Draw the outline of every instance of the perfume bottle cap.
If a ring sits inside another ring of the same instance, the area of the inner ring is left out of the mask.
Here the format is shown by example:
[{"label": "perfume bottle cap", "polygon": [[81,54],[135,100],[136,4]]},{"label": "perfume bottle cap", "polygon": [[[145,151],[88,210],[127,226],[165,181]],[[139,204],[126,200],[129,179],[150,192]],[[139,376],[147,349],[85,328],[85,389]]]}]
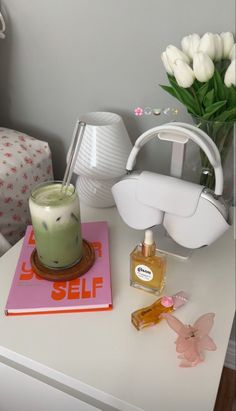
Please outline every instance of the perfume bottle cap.
[{"label": "perfume bottle cap", "polygon": [[154,242],[153,234],[152,230],[148,229],[146,230],[145,231],[144,244],[148,245],[152,245]]},{"label": "perfume bottle cap", "polygon": [[142,244],[142,253],[144,257],[149,257],[153,255],[155,255],[155,251],[156,245],[154,239],[152,230],[148,229],[146,230],[145,231],[145,235],[144,240]]},{"label": "perfume bottle cap", "polygon": [[188,296],[187,295],[184,291],[181,291],[172,296],[163,296],[161,300],[161,304],[165,307],[169,307],[173,306],[174,311],[175,310],[186,304],[188,300]]},{"label": "perfume bottle cap", "polygon": [[161,304],[165,307],[169,307],[173,306],[174,302],[172,297],[170,296],[163,296],[161,300]]}]

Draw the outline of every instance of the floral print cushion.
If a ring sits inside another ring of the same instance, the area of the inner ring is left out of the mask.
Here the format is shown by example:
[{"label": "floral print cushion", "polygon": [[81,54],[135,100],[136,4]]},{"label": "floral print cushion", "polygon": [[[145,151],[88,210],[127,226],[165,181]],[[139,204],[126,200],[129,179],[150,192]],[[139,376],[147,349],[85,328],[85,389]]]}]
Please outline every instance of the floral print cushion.
[{"label": "floral print cushion", "polygon": [[30,222],[30,218],[28,206],[28,201],[31,189],[37,184],[41,182],[53,179],[51,153],[47,142],[38,140],[23,133],[17,131],[4,128],[0,128],[0,232],[5,239],[12,245],[21,238],[24,234],[26,227]]}]

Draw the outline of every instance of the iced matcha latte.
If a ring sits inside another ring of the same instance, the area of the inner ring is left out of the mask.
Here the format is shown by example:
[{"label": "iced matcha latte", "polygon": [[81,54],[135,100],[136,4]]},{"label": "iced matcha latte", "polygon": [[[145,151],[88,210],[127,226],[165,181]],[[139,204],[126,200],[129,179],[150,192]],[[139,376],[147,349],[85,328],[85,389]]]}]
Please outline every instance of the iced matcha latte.
[{"label": "iced matcha latte", "polygon": [[74,187],[71,183],[66,192],[61,191],[62,182],[56,181],[42,183],[33,189],[29,202],[29,206],[33,225],[37,251],[40,261],[46,266],[52,268],[63,268],[71,266],[81,259],[82,255],[82,244],[79,200]]}]

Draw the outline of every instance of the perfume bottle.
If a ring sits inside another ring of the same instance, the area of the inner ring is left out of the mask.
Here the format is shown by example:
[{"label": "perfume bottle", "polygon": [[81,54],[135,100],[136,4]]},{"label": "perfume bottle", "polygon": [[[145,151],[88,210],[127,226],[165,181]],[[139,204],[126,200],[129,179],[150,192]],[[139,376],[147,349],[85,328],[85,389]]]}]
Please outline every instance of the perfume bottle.
[{"label": "perfume bottle", "polygon": [[138,331],[143,328],[154,325],[160,322],[166,313],[169,313],[177,309],[186,304],[188,300],[188,295],[183,291],[181,291],[176,294],[172,296],[164,296],[160,298],[151,305],[143,308],[136,311],[131,314],[131,321]]},{"label": "perfume bottle", "polygon": [[165,283],[166,261],[166,256],[158,251],[156,248],[156,245],[153,238],[153,231],[149,229],[145,231],[145,236],[144,241],[135,248],[130,255],[130,285],[159,295],[162,291],[164,287]]}]

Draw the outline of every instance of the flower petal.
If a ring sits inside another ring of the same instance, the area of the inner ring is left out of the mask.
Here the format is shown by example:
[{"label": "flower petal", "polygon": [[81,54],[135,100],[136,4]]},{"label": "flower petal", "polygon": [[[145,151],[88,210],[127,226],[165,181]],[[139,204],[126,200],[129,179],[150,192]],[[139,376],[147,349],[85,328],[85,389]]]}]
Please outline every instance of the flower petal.
[{"label": "flower petal", "polygon": [[198,52],[194,54],[193,59],[193,70],[196,77],[198,81],[203,82],[205,82],[209,80],[213,76],[215,68],[214,64],[210,57],[205,53],[202,52]]},{"label": "flower petal", "polygon": [[194,33],[184,37],[181,42],[182,50],[192,61],[193,55],[198,49],[199,44],[200,40],[200,36],[198,34]]},{"label": "flower petal", "polygon": [[161,58],[166,71],[167,71],[168,74],[173,75],[173,71],[169,63],[169,61],[167,57],[166,52],[164,52],[161,54]]},{"label": "flower petal", "polygon": [[208,33],[205,33],[200,40],[198,48],[199,53],[200,51],[206,54],[213,60],[214,60],[215,56],[215,46],[214,37],[213,33]]},{"label": "flower petal", "polygon": [[236,57],[236,44],[235,42],[230,51],[230,55],[229,56],[231,61],[233,61]]},{"label": "flower petal", "polygon": [[187,88],[191,87],[195,79],[195,76],[193,71],[189,65],[182,60],[181,59],[177,59],[173,65],[172,68],[173,68],[173,72],[177,82],[180,87]]},{"label": "flower petal", "polygon": [[236,61],[234,58],[230,64],[227,69],[225,74],[224,81],[224,82],[227,87],[236,86]]},{"label": "flower petal", "polygon": [[223,58],[228,59],[230,54],[230,52],[234,43],[234,37],[232,33],[230,32],[222,32],[220,35],[222,39],[223,45]]},{"label": "flower petal", "polygon": [[173,68],[173,65],[177,59],[179,59],[184,61],[187,63],[191,62],[190,61],[189,57],[181,50],[176,47],[172,45],[169,45],[166,49],[166,54],[170,67]]}]

